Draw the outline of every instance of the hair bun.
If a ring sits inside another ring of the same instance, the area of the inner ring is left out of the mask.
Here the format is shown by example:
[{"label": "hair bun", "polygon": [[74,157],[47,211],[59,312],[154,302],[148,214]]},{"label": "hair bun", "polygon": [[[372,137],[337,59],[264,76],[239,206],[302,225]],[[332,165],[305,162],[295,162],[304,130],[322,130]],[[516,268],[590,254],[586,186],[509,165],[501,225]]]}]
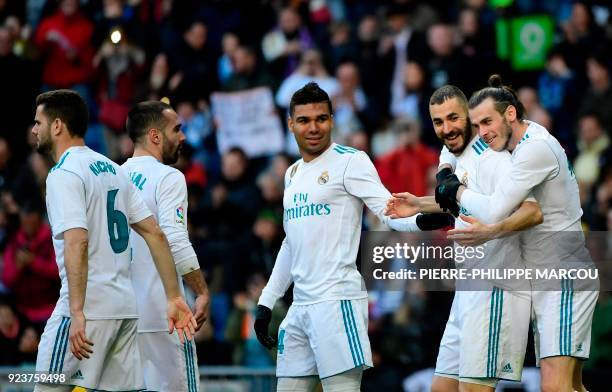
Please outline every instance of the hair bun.
[{"label": "hair bun", "polygon": [[498,74],[494,74],[489,77],[488,82],[489,86],[495,88],[499,88],[503,87],[502,79],[500,75]]}]

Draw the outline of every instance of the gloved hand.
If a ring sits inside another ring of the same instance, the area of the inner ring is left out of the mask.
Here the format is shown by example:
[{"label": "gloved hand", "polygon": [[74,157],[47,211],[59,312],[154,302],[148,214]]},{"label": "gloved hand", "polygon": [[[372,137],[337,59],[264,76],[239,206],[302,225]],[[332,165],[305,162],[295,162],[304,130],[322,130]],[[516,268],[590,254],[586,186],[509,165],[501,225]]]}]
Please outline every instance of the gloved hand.
[{"label": "gloved hand", "polygon": [[256,311],[256,316],[254,326],[257,338],[262,345],[268,349],[273,349],[277,343],[276,339],[269,335],[268,329],[271,321],[272,313],[270,309],[262,305],[258,305]]},{"label": "gloved hand", "polygon": [[459,215],[459,207],[456,200],[456,196],[458,189],[462,184],[458,179],[456,175],[454,175],[450,169],[446,168],[436,174],[437,184],[435,194],[435,200],[444,211],[448,211],[456,217]]},{"label": "gloved hand", "polygon": [[416,216],[416,223],[420,230],[425,231],[435,230],[454,225],[454,218],[450,215],[446,213],[423,213]]}]

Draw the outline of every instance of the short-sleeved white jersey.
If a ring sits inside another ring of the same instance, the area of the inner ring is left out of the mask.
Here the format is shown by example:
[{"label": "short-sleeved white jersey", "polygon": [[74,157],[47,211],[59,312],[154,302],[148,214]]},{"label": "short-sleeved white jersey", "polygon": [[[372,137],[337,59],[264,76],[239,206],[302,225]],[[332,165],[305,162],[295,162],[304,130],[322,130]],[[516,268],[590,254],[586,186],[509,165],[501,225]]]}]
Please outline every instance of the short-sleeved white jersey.
[{"label": "short-sleeved white jersey", "polygon": [[46,182],[46,201],[48,214],[53,234],[53,240],[62,286],[54,314],[69,316],[68,282],[64,262],[64,231],[80,227],[88,231],[88,272],[84,311],[86,319],[117,319],[138,317],[135,299],[130,277],[131,249],[129,239],[130,226],[152,215],[121,168],[106,157],[84,146],[68,148],[48,175]]},{"label": "short-sleeved white jersey", "polygon": [[284,227],[286,236],[278,256],[273,273],[258,303],[271,308],[293,280],[294,284],[294,304],[302,305],[331,300],[367,298],[362,278],[355,264],[360,241],[364,203],[385,223],[393,228],[405,231],[418,231],[414,218],[391,220],[382,213],[391,195],[382,184],[374,166],[368,156],[363,152],[333,143],[325,152],[310,162],[305,162],[301,159],[289,167],[285,176],[284,209]]},{"label": "short-sleeved white jersey", "polygon": [[[168,240],[174,260],[176,264],[188,259],[196,257],[188,237],[187,226],[187,189],[184,175],[176,169],[161,163],[152,156],[142,156],[128,159],[122,167],[128,174],[147,206],[151,210]],[[140,316],[138,328],[139,332],[167,331],[166,304],[166,298],[161,280],[157,271],[147,244],[141,236],[133,232],[130,237],[134,251],[132,269],[132,278]],[[179,285],[183,293],[183,283],[179,276]]]},{"label": "short-sleeved white jersey", "polygon": [[544,217],[543,223],[535,227],[536,231],[557,232],[567,230],[580,230],[579,223],[582,213],[580,206],[579,193],[577,182],[564,150],[556,139],[545,128],[534,122],[528,122],[528,127],[523,137],[512,153],[512,169],[510,175],[503,179],[492,195],[484,196],[468,189],[461,195],[461,205],[472,212],[476,217],[488,222],[496,222],[508,215],[530,194],[538,201]]}]

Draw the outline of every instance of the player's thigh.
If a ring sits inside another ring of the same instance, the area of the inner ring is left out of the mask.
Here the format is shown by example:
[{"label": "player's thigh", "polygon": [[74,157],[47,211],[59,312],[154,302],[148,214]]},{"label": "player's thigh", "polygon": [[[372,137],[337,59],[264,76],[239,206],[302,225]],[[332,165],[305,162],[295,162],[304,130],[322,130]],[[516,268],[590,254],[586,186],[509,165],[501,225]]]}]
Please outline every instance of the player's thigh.
[{"label": "player's thigh", "polygon": [[592,319],[598,296],[598,291],[575,291],[571,282],[565,281],[562,285],[562,291],[536,291],[532,292],[534,318],[532,322],[537,343],[536,350],[537,359],[559,356],[569,356],[584,359],[588,359],[590,352]]},{"label": "player's thigh", "polygon": [[497,384],[497,379],[477,379],[461,378],[459,384],[459,392],[494,392]]},{"label": "player's thigh", "polygon": [[432,380],[431,392],[459,392],[459,381],[457,376],[435,374]]},{"label": "player's thigh", "polygon": [[72,391],[74,387],[71,385],[53,384],[39,383],[37,384],[36,384],[33,391],[36,392],[72,392]]},{"label": "player's thigh", "polygon": [[282,377],[278,378],[277,383],[277,392],[314,392],[319,383],[319,378],[316,376],[305,376],[303,377]]},{"label": "player's thigh", "polygon": [[[459,374],[460,338],[460,332],[459,315],[457,310],[458,304],[458,299],[456,294],[450,310],[449,317],[440,343],[435,370],[435,375],[444,379],[440,381],[446,381],[447,379],[456,380]],[[434,376],[434,381],[437,379]],[[443,389],[437,389],[441,391]]]},{"label": "player's thigh", "polygon": [[304,322],[306,313],[305,306],[291,305],[284,320],[280,323],[278,334],[277,359],[276,375],[280,378],[285,377],[291,378],[318,375],[318,371],[314,353],[312,349],[307,335],[304,329],[307,327]]},{"label": "player's thigh", "polygon": [[143,332],[137,334],[138,347],[140,351],[141,363],[147,391],[178,391],[197,392],[199,388],[199,373],[194,340],[181,343],[176,333],[171,335],[164,331],[159,332]]},{"label": "player's thigh", "polygon": [[460,316],[461,320],[460,364],[459,376],[463,378],[484,379],[503,379],[519,381],[521,377],[528,336],[531,308],[530,296],[528,292],[510,292],[494,287],[491,291],[473,291],[458,292],[457,295],[460,299]]},{"label": "player's thigh", "polygon": [[321,378],[329,377],[356,368],[367,368],[373,366],[369,338],[367,332],[368,320],[367,299],[327,301],[308,306],[308,313],[306,333],[307,333],[313,350],[315,354],[318,371]]},{"label": "player's thigh", "polygon": [[361,381],[363,370],[362,368],[355,368],[342,373],[322,379],[321,382],[324,392],[350,392],[359,391],[361,386]]}]

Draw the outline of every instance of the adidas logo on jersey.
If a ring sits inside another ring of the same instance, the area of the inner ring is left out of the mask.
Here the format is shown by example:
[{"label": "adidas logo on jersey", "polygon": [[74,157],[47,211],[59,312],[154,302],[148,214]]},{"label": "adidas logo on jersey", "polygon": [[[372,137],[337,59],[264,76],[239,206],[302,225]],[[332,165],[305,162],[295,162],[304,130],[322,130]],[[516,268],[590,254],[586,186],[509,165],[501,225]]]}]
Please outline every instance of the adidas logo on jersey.
[{"label": "adidas logo on jersey", "polygon": [[576,346],[576,351],[579,352],[583,351],[583,345],[584,344],[580,343]]},{"label": "adidas logo on jersey", "polygon": [[71,379],[78,379],[83,380],[84,378],[80,369],[79,369],[72,375]]},{"label": "adidas logo on jersey", "polygon": [[505,364],[502,370],[503,373],[513,373],[513,370],[509,362]]}]

